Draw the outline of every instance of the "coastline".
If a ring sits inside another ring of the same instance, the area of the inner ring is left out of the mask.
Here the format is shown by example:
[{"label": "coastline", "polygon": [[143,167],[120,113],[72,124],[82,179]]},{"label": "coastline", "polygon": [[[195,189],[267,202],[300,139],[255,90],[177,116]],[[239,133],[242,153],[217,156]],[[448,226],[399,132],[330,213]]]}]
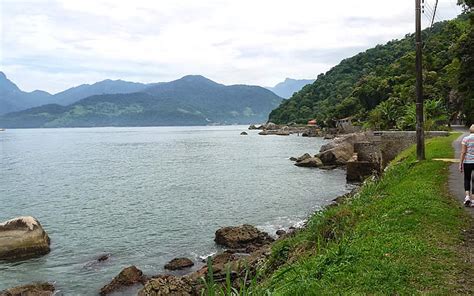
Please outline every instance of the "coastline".
[{"label": "coastline", "polygon": [[[338,181],[330,182],[331,184],[326,183],[329,188],[334,188],[334,190],[338,195],[341,190],[335,188],[345,188],[340,185],[343,179],[344,172],[339,170],[332,172],[325,172],[321,171],[301,169],[294,167],[290,161],[287,158],[292,155],[298,154],[300,153],[294,151],[308,151],[308,148],[313,149],[317,149],[319,145],[314,148],[315,143],[319,143],[320,139],[308,139],[292,137],[286,139],[278,138],[267,138],[263,140],[257,135],[253,133],[248,138],[242,137],[236,132],[232,132],[239,130],[239,127],[222,128],[226,132],[218,132],[212,134],[210,141],[218,143],[227,143],[223,147],[226,155],[233,154],[232,150],[227,150],[228,144],[233,146],[238,145],[235,149],[242,150],[239,146],[248,147],[250,142],[251,143],[255,142],[256,149],[252,149],[253,153],[253,157],[249,158],[246,156],[242,159],[241,164],[247,167],[249,162],[259,164],[260,173],[256,174],[242,174],[244,175],[249,175],[243,179],[245,183],[239,182],[243,184],[249,184],[250,191],[245,189],[246,186],[239,185],[234,188],[231,193],[225,193],[228,195],[222,196],[218,196],[217,199],[210,195],[208,197],[209,200],[218,200],[216,202],[220,204],[219,200],[229,200],[229,198],[237,199],[232,192],[241,192],[243,196],[249,196],[249,194],[243,192],[255,192],[250,195],[258,196],[262,203],[271,203],[270,208],[280,209],[274,213],[271,211],[266,211],[265,215],[258,219],[254,219],[256,222],[246,219],[250,214],[254,215],[253,212],[257,213],[258,211],[254,211],[255,206],[250,205],[247,207],[243,207],[244,210],[241,221],[246,221],[261,226],[266,229],[267,225],[266,226],[267,221],[273,220],[262,219],[268,216],[277,217],[285,217],[285,213],[307,213],[308,216],[312,211],[305,211],[312,206],[299,206],[302,205],[317,205],[321,202],[325,203],[330,197],[337,196],[329,190],[327,194],[324,194],[325,191],[313,196],[310,194],[309,187],[303,186],[315,178],[320,179],[319,174],[323,175]],[[62,234],[66,231],[75,235],[82,235],[76,232],[75,226],[67,228],[72,230],[59,229],[59,225],[63,225],[64,222],[54,222],[55,220],[49,216],[46,216],[39,211],[34,211],[31,209],[27,209],[26,213],[39,213],[38,217],[49,231],[52,232],[52,253],[46,257],[36,260],[42,262],[41,265],[54,271],[55,267],[53,266],[61,266],[58,264],[63,264],[69,262],[73,259],[73,266],[65,268],[69,270],[69,274],[72,275],[78,273],[77,282],[87,283],[91,287],[90,282],[95,281],[95,283],[106,283],[105,278],[109,280],[121,270],[117,267],[127,266],[124,264],[137,264],[138,267],[143,267],[147,274],[157,274],[161,272],[159,269],[161,269],[166,260],[172,259],[171,255],[189,255],[190,252],[194,252],[202,256],[206,253],[205,249],[199,246],[208,246],[212,241],[212,236],[210,231],[206,231],[206,237],[198,238],[206,243],[198,243],[199,247],[195,248],[186,246],[188,243],[182,244],[178,241],[175,243],[180,246],[175,253],[171,251],[172,247],[168,248],[169,249],[162,253],[161,257],[153,259],[155,256],[147,254],[156,254],[160,255],[160,253],[154,251],[143,253],[145,252],[139,250],[135,253],[136,248],[135,246],[140,244],[145,245],[158,239],[147,235],[147,231],[143,232],[143,224],[141,227],[140,236],[147,239],[134,240],[130,246],[130,252],[132,252],[131,256],[120,251],[113,250],[119,248],[110,248],[105,245],[105,247],[94,248],[86,246],[89,244],[98,244],[98,240],[91,236],[91,240],[87,244],[85,240],[82,244],[86,248],[82,248],[79,253],[75,253],[74,258],[67,258],[63,256],[69,256],[63,253],[64,247],[69,248],[67,244],[67,237]],[[133,149],[137,147],[134,143],[136,138],[133,134],[143,130],[147,136],[147,142],[150,137],[149,132],[154,133],[163,129],[129,129],[134,132],[129,134],[128,129],[115,129],[115,128],[110,131],[112,135],[121,141],[125,136],[125,139],[133,136],[132,146],[123,146],[119,143],[117,143],[121,146],[117,146],[115,138],[111,138],[111,148],[116,149],[116,147],[129,147]],[[74,291],[68,289],[68,285],[61,284],[64,280],[62,275],[55,277],[53,272],[48,276],[41,276],[41,271],[39,271],[37,276],[35,275],[28,277],[28,273],[19,278],[23,283],[27,283],[28,278],[36,280],[54,280],[58,282],[58,287],[65,292]],[[96,255],[103,253],[111,253],[111,262],[104,261],[106,262],[100,264],[95,271],[89,270],[82,270],[82,265],[86,264],[96,256]],[[256,192],[252,188],[257,185],[262,184],[272,184],[276,182],[279,184],[268,192],[275,192],[279,195],[271,195],[270,199],[265,199],[265,193]],[[71,135],[79,135],[82,139],[84,133],[77,133],[72,130],[70,131],[64,130],[58,131],[47,130],[37,134],[46,139],[50,139],[50,135],[55,137],[59,134],[67,133],[69,139]],[[3,284],[1,289],[10,287],[12,283],[21,282],[12,278],[15,274],[16,270],[22,270],[31,264],[27,262],[26,263],[12,269],[11,269],[13,273],[4,280],[2,280]],[[146,212],[139,211],[140,216],[146,214],[147,216],[150,211],[149,209],[157,208],[155,203],[145,194],[145,203],[141,202],[140,201],[138,209],[148,208]],[[220,219],[224,222],[210,223],[206,223],[212,225],[212,234],[221,224],[222,226],[229,225],[236,225],[239,223],[239,219],[235,218],[230,219]],[[194,138],[194,135],[200,135],[205,133],[200,131],[196,133],[180,132],[178,133],[172,132],[173,139],[176,135],[180,138]],[[74,200],[82,200],[88,203],[80,202],[89,208],[94,208],[95,206],[92,200],[82,198],[79,194],[73,194]],[[235,161],[233,161],[235,169],[230,169],[226,166],[223,166],[224,170],[229,175],[225,176],[225,180],[232,179],[234,175],[233,171],[240,171],[239,166],[235,166]],[[36,132],[31,131],[27,132],[19,132],[16,136],[27,137],[29,141],[36,133]],[[109,130],[105,128],[106,129],[98,129],[97,141],[103,142],[104,132]],[[95,220],[80,222],[80,224],[76,224],[82,218],[78,217],[72,220],[76,221],[74,225],[80,225],[86,222],[85,226],[91,223],[96,223],[101,224],[101,222],[94,222]],[[117,204],[122,204],[121,208],[126,205],[132,206],[138,203],[131,200],[127,200],[125,205],[123,202]],[[214,153],[209,153],[210,158],[206,157],[201,159],[208,159],[207,163],[215,163],[215,157],[212,157]],[[101,205],[112,197],[108,194],[104,195],[104,199],[98,199]],[[113,160],[112,164],[116,163],[119,166],[123,166],[120,162],[116,160],[117,153],[113,153],[116,155],[112,155]],[[268,153],[266,149],[271,146],[274,151],[279,146],[281,146],[280,150],[276,150],[276,153]],[[95,273],[99,276],[94,279],[92,278],[86,282],[82,280],[89,278],[91,273]],[[149,144],[141,142],[139,138],[137,144],[138,145],[143,146],[146,151]],[[301,200],[293,198],[287,200],[286,196],[292,196],[293,194],[301,196]],[[101,240],[108,242],[108,244],[116,244],[114,243],[120,239],[110,240],[105,238]],[[285,174],[285,180],[278,182],[279,174]],[[57,161],[69,160],[69,157],[56,157]],[[201,204],[206,204],[206,199],[192,201],[194,203],[198,202]],[[102,177],[95,182],[100,182],[105,188],[109,188],[107,184],[102,183]],[[93,212],[86,209],[83,215],[90,216]],[[129,187],[129,184],[133,184],[133,181],[128,180],[123,186]],[[90,192],[87,188],[87,183],[85,188],[80,194]],[[292,189],[295,185],[302,188],[302,190],[298,190]],[[217,185],[218,190],[221,186],[218,184],[212,185],[215,182],[211,182],[211,187]],[[56,194],[60,191],[56,191],[55,195],[59,197],[63,198],[61,194]],[[66,195],[64,201],[68,201],[70,204],[70,199]],[[188,224],[183,224],[176,229],[184,229],[183,226]],[[143,191],[132,192],[135,196]],[[126,225],[130,222],[125,221],[119,225]],[[268,171],[265,167],[273,167],[274,169]],[[46,209],[46,204],[37,210]],[[197,154],[188,152],[188,156],[192,156]],[[62,181],[68,183],[68,176],[64,176],[67,178]],[[200,214],[192,214],[192,216],[198,216],[196,217],[203,216]],[[207,130],[207,126],[203,128],[197,128],[200,130]],[[87,134],[94,131],[93,129],[88,129]],[[198,164],[189,163],[188,167],[193,166]],[[287,204],[291,207],[285,208],[288,206],[277,206],[281,204],[285,205]],[[196,146],[196,151],[201,150],[200,146]],[[108,169],[119,173],[120,177],[120,172],[115,169]],[[268,175],[258,177],[258,175],[266,173]],[[16,210],[12,210],[9,212],[19,212],[20,209]],[[134,216],[133,211],[126,215]],[[212,219],[212,212],[209,217],[206,213],[208,219]],[[220,131],[221,127],[216,127],[216,131]],[[185,178],[182,178],[183,182],[188,183]],[[201,186],[198,188],[205,188],[209,185]],[[187,191],[191,192],[193,190],[188,187]],[[131,234],[123,234],[129,238]],[[280,167],[284,169],[284,173],[281,172]],[[236,207],[237,205],[229,205],[229,207]],[[88,143],[91,136],[87,136]],[[96,141],[92,138],[91,142],[95,143]],[[121,184],[112,184],[110,186],[115,186]],[[78,162],[69,162],[73,165]],[[130,194],[125,194],[125,196],[133,196]],[[227,162],[227,157],[222,159]],[[301,218],[307,217],[306,215],[302,215]],[[172,244],[174,242],[170,241],[168,245]],[[161,213],[156,211],[155,215]],[[71,192],[71,189],[64,188]],[[298,212],[292,209],[299,209]],[[125,226],[118,226],[121,229]],[[128,131],[124,135],[123,131]],[[288,143],[292,142],[292,144],[288,146],[288,145]],[[286,217],[282,221],[286,222]],[[110,232],[115,232],[112,228]],[[114,239],[118,235],[113,235]],[[222,137],[224,141],[219,140]],[[46,141],[47,143],[51,143],[51,141]],[[202,189],[197,189],[201,192],[202,192]],[[210,127],[214,131],[214,127]],[[261,158],[264,154],[265,158]],[[54,162],[50,164],[54,166]],[[138,162],[137,166],[141,166]],[[73,176],[75,174],[67,174]],[[321,182],[317,182],[314,184],[318,184]],[[291,182],[291,186],[287,185]],[[107,233],[104,237],[108,237]],[[143,240],[143,244],[139,242]],[[176,166],[172,165],[173,169]],[[15,153],[22,153],[19,151]],[[321,184],[317,186],[320,188]],[[34,203],[36,201],[29,201]],[[70,208],[72,212],[74,209]],[[151,218],[144,218],[146,220]],[[278,218],[276,223],[278,225]],[[184,129],[178,129],[181,131]],[[313,151],[317,153],[317,150]],[[145,157],[146,159],[151,157]],[[296,171],[296,174],[292,173]],[[316,172],[316,175],[312,174]],[[135,174],[139,176],[141,174]],[[289,176],[293,174],[293,177]],[[113,204],[111,206],[116,207]],[[248,211],[249,208],[252,211]],[[197,212],[205,213],[201,211]],[[295,215],[299,217],[299,214]],[[271,224],[275,224],[272,221]],[[290,227],[289,223],[287,227]],[[88,291],[92,291],[90,288]],[[296,149],[291,147],[296,147]],[[288,193],[282,194],[284,192]],[[29,269],[33,271],[34,269]],[[294,206],[291,204],[294,203]],[[158,247],[157,243],[156,247]],[[230,221],[232,222],[225,222]]]}]

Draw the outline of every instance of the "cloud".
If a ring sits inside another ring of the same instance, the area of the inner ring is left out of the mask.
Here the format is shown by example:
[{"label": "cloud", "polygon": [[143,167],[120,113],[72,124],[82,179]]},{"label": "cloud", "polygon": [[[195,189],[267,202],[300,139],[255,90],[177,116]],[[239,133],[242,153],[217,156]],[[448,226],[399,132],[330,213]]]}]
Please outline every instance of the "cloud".
[{"label": "cloud", "polygon": [[[314,78],[320,73],[326,71],[341,60],[369,47],[402,37],[413,30],[414,9],[412,1],[387,1],[365,0],[358,1],[344,0],[338,2],[303,0],[288,1],[248,0],[233,1],[227,0],[182,0],[178,1],[148,0],[121,1],[117,0],[60,0],[56,1],[38,0],[2,0],[0,5],[1,21],[0,68],[24,90],[42,89],[55,92],[82,83],[89,83],[108,78],[146,82],[169,81],[188,74],[201,74],[224,84],[244,83],[248,84],[273,85],[286,77],[303,78]],[[440,0],[439,19],[451,18],[460,12],[453,0]]]}]

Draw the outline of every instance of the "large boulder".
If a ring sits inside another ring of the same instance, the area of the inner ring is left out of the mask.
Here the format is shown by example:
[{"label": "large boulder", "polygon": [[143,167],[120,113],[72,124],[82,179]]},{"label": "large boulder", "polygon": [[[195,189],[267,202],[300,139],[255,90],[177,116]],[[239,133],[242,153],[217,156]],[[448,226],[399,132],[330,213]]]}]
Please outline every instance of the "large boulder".
[{"label": "large boulder", "polygon": [[237,249],[240,248],[246,248],[252,245],[257,246],[261,246],[270,243],[274,241],[274,239],[270,237],[268,233],[262,232],[252,225],[244,224],[245,225],[238,226],[224,227],[216,231],[214,240],[216,243],[225,247]]},{"label": "large boulder", "polygon": [[176,296],[180,296],[193,295],[193,287],[189,281],[186,278],[169,275],[162,275],[148,281],[142,289],[138,292],[138,296],[159,296],[163,295]]},{"label": "large boulder", "polygon": [[362,142],[369,141],[369,137],[368,134],[364,133],[351,133],[334,138],[333,140],[321,146],[320,151],[320,153],[336,148],[342,144],[347,143],[349,143],[352,147],[354,143],[358,142]]},{"label": "large boulder", "polygon": [[264,129],[269,130],[278,130],[280,128],[277,124],[270,122],[268,122],[264,127]]},{"label": "large boulder", "polygon": [[15,287],[2,291],[0,291],[0,296],[49,296],[54,295],[55,288],[52,284],[48,283],[34,283],[32,284],[24,285]]},{"label": "large boulder", "polygon": [[146,280],[146,278],[141,270],[134,266],[130,266],[122,270],[110,283],[100,289],[100,295],[106,295],[121,289],[125,287],[130,286],[141,283],[143,285]]},{"label": "large boulder", "polygon": [[187,258],[176,258],[174,259],[173,259],[164,266],[165,269],[172,270],[180,270],[186,268],[191,267],[194,265],[193,261]]},{"label": "large boulder", "polygon": [[328,150],[321,152],[317,155],[324,165],[343,165],[347,163],[353,156],[354,152],[354,148],[352,144],[348,142],[341,142],[336,146]]},{"label": "large boulder", "polygon": [[38,220],[30,216],[25,216],[12,219],[0,224],[0,260],[14,260],[40,256],[50,252],[50,238],[44,230]]},{"label": "large boulder", "polygon": [[295,165],[301,167],[313,167],[315,168],[323,166],[323,164],[321,160],[319,158],[315,157],[309,157],[311,158],[307,158],[299,162],[296,162]]}]

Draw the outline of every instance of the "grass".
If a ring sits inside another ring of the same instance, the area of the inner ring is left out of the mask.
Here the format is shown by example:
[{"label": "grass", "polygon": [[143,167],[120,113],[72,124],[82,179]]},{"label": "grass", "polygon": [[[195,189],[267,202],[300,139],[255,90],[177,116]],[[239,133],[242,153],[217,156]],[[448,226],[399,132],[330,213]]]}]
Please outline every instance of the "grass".
[{"label": "grass", "polygon": [[458,248],[462,241],[462,229],[468,222],[468,218],[458,203],[447,193],[448,163],[432,160],[434,158],[453,158],[452,141],[460,135],[455,133],[449,137],[431,139],[427,141],[426,149],[427,161],[416,162],[414,146],[398,156],[380,180],[367,182],[360,192],[340,205],[315,214],[309,219],[307,227],[293,236],[275,243],[269,260],[259,276],[261,281],[260,289],[273,295],[350,295],[371,294],[375,295],[398,294],[427,294],[446,295],[474,293],[471,287],[462,287],[458,279],[473,275],[473,266],[468,266]]}]

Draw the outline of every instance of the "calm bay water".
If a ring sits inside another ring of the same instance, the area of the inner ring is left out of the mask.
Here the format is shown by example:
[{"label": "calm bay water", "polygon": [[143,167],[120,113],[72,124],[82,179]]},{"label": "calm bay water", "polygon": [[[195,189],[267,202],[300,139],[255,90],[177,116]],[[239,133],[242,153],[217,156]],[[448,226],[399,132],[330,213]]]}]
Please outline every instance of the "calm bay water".
[{"label": "calm bay water", "polygon": [[[11,263],[0,262],[0,290],[10,287],[35,281],[53,281],[64,295],[96,295],[99,289],[127,266],[135,265],[149,275],[161,273],[166,262],[177,256],[189,257],[197,261],[199,257],[217,250],[213,242],[214,233],[219,227],[247,223],[252,224],[273,234],[279,228],[291,226],[347,191],[344,170],[327,171],[294,167],[288,158],[308,152],[317,153],[324,140],[318,138],[259,136],[256,131],[250,131],[248,137],[239,135],[246,127],[171,127],[8,130],[0,133],[0,222],[18,216],[30,215],[39,219],[52,241],[52,253],[40,258]],[[101,264],[91,264],[96,256],[109,252],[112,258]],[[125,295],[134,293],[126,290]]]}]

